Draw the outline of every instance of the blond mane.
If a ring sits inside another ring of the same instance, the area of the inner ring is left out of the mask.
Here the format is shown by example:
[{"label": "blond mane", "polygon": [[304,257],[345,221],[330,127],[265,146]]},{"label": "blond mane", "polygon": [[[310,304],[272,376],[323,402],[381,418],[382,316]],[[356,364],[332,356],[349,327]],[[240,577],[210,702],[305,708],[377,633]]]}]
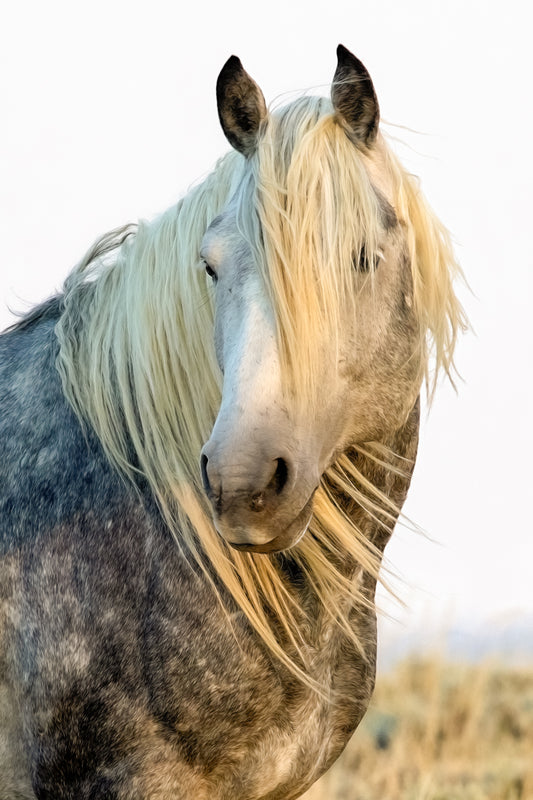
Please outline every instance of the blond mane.
[{"label": "blond mane", "polygon": [[[112,463],[135,483],[139,473],[147,479],[179,547],[187,547],[210,579],[213,570],[270,650],[290,669],[311,685],[306,672],[305,618],[282,577],[279,557],[235,552],[215,531],[201,482],[199,464],[200,449],[209,436],[220,406],[221,377],[214,353],[212,295],[202,271],[198,269],[200,242],[208,225],[233,196],[237,201],[239,226],[257,255],[276,316],[282,365],[299,397],[308,397],[319,380],[316,352],[318,336],[335,336],[339,301],[351,295],[351,257],[364,243],[369,260],[378,258],[378,208],[361,155],[334,121],[330,102],[308,96],[269,117],[256,153],[248,161],[233,151],[219,162],[211,176],[155,221],[121,229],[102,237],[69,276],[64,286],[64,310],[57,327],[60,349],[58,363],[65,394],[81,420],[92,425]],[[360,574],[349,580],[337,566],[340,557],[350,558],[377,579],[381,556],[338,503],[333,485],[385,525],[393,526],[396,512],[390,500],[368,482],[345,455],[329,469],[316,494],[310,531],[288,555],[307,575],[322,606],[365,655],[363,647],[342,609],[333,605],[340,592],[359,603],[370,603],[360,590]],[[466,319],[451,286],[459,273],[448,234],[426,204],[414,179],[406,173],[388,147],[383,143],[397,214],[406,227],[413,272],[414,301],[419,317],[430,393],[440,370],[452,378],[454,345]],[[280,638],[288,639],[299,656],[290,658]],[[319,228],[330,232],[326,239],[317,233],[317,214],[325,221]],[[283,638],[272,629],[272,612],[283,630]],[[320,263],[320,280],[309,280]],[[306,314],[294,314],[297,305],[306,309]],[[430,376],[431,359],[436,371]]]}]

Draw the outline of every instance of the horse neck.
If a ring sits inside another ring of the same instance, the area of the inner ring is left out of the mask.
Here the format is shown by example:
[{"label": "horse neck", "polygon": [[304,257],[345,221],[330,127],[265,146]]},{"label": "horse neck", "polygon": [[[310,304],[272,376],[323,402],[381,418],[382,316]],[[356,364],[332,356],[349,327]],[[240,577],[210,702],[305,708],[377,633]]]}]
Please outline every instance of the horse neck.
[{"label": "horse neck", "polygon": [[[377,519],[371,519],[361,506],[344,494],[339,498],[348,514],[356,519],[366,532],[368,540],[382,553],[390,537],[406,498],[415,464],[418,445],[420,414],[420,399],[418,398],[403,426],[379,443],[379,450],[362,448],[370,456],[353,447],[347,455],[365,479],[390,501],[390,505],[378,502],[384,509],[384,514],[376,513]],[[372,452],[378,457],[373,459]]]},{"label": "horse neck", "polygon": [[[353,447],[346,454],[363,478],[362,487],[365,481],[372,485],[384,499],[380,500],[377,495],[370,498],[384,511],[375,510],[371,515],[356,500],[338,489],[334,490],[337,501],[381,557],[390,538],[407,496],[415,464],[418,446],[420,413],[420,399],[418,398],[405,423],[402,427],[384,439],[377,448],[370,445],[366,448]],[[362,593],[373,603],[376,584],[375,578],[368,572],[364,570],[362,580]],[[345,567],[345,574],[349,577],[361,572],[358,564],[348,563]],[[368,490],[362,492],[368,496]]]}]

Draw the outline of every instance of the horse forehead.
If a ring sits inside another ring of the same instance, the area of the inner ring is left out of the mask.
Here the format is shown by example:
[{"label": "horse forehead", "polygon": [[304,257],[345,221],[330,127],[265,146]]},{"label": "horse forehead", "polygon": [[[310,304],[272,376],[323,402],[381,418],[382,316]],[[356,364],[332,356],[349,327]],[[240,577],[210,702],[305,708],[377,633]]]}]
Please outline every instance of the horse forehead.
[{"label": "horse forehead", "polygon": [[223,213],[221,213],[214,218],[209,225],[206,231],[206,235],[211,235],[219,229],[223,227],[228,215]]},{"label": "horse forehead", "polygon": [[236,219],[236,212],[231,206],[215,217],[208,226],[204,234],[202,244],[202,248],[214,247],[219,243],[226,242],[236,237],[237,228]]},{"label": "horse forehead", "polygon": [[392,204],[387,199],[380,189],[376,186],[372,186],[373,190],[377,198],[379,207],[380,221],[385,231],[389,231],[394,228],[395,228],[398,223],[398,218],[395,210]]},{"label": "horse forehead", "polygon": [[208,227],[204,235],[200,252],[202,257],[216,265],[220,265],[229,258],[235,267],[248,267],[250,252],[250,246],[244,236],[239,231],[236,218],[236,211],[228,209],[213,220]]},{"label": "horse forehead", "polygon": [[393,204],[393,199],[396,193],[394,180],[390,169],[387,164],[387,156],[384,142],[379,137],[372,152],[371,156],[363,155],[363,162],[367,171],[371,184],[381,197],[385,199],[389,204]]}]

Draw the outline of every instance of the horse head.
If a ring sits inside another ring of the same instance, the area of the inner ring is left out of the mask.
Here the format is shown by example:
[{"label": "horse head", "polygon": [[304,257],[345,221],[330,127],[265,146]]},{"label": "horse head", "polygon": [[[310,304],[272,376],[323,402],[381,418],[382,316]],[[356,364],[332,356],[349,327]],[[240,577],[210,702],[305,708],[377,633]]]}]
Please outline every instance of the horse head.
[{"label": "horse head", "polygon": [[202,267],[213,284],[216,354],[223,376],[222,400],[216,422],[201,454],[202,477],[217,530],[234,548],[269,553],[294,546],[304,534],[312,518],[314,494],[326,469],[347,449],[368,441],[384,441],[404,424],[418,396],[424,369],[424,333],[416,310],[407,228],[397,207],[386,148],[378,131],[379,106],[371,79],[363,64],[341,45],[329,101],[308,97],[269,114],[261,91],[234,55],[221,70],[217,85],[218,111],[224,134],[242,159],[242,177],[226,207],[209,225],[201,246]]}]

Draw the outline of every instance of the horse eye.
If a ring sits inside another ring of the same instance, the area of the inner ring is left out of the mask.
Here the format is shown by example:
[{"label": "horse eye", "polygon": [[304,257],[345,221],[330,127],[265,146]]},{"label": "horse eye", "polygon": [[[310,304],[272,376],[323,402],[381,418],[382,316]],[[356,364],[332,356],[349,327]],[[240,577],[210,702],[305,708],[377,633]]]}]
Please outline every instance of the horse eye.
[{"label": "horse eye", "polygon": [[208,276],[216,283],[218,279],[217,273],[215,271],[204,259],[205,269],[205,270]]},{"label": "horse eye", "polygon": [[[365,246],[363,243],[359,254],[353,254],[352,262],[354,269],[359,272],[369,272],[371,267],[371,261],[367,254]],[[374,269],[377,268],[381,260],[381,253],[377,252],[375,256],[373,264]]]}]

